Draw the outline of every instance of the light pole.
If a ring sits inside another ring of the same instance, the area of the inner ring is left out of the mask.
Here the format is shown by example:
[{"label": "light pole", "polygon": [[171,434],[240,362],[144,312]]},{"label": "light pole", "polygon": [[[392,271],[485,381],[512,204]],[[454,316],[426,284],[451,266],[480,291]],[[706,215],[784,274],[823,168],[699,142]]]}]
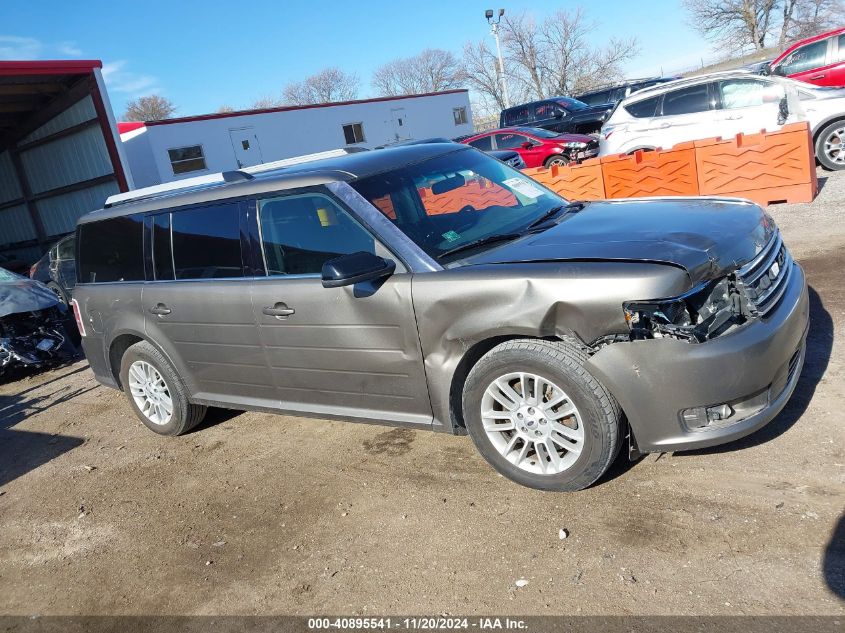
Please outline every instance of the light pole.
[{"label": "light pole", "polygon": [[494,21],[494,11],[490,9],[485,11],[485,16],[491,27],[491,32],[495,39],[496,43],[498,62],[498,69],[505,108],[510,107],[504,71],[503,59],[500,46],[499,33],[499,26],[501,19],[505,12],[505,9],[498,9],[498,17]]}]

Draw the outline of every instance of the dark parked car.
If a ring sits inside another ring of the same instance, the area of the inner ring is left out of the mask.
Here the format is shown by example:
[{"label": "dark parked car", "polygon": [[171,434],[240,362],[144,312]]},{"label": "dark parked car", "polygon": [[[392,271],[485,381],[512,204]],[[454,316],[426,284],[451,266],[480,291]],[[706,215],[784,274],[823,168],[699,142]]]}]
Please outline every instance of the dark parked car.
[{"label": "dark parked car", "polygon": [[40,259],[29,269],[29,277],[43,283],[52,290],[63,304],[69,305],[70,297],[76,282],[75,249],[75,235],[70,235],[57,243]]},{"label": "dark parked car", "polygon": [[0,268],[0,377],[15,367],[40,367],[52,363],[71,359],[75,353],[73,342],[75,329],[65,306],[59,303],[54,293],[39,282]]},{"label": "dark parked car", "polygon": [[635,92],[646,88],[676,80],[680,77],[655,77],[651,78],[627,80],[627,81],[616,83],[579,94],[575,98],[591,106],[598,106],[604,104],[614,105]]},{"label": "dark parked car", "polygon": [[501,111],[499,128],[523,126],[543,128],[560,133],[570,133],[589,134],[598,132],[609,115],[613,106],[609,104],[594,106],[589,106],[575,99],[564,97],[556,97],[520,105]]},{"label": "dark parked car", "polygon": [[783,407],[795,388],[804,358],[809,303],[804,274],[783,243],[773,220],[756,205],[742,200],[700,198],[569,203],[513,168],[469,146],[452,143],[427,143],[302,162],[281,168],[254,167],[212,178],[190,179],[112,196],[103,209],[80,218],[77,231],[79,277],[73,300],[88,362],[99,382],[124,391],[131,407],[147,428],[164,435],[180,435],[200,423],[208,405],[391,424],[470,435],[483,456],[501,473],[523,485],[556,490],[584,489],[603,474],[626,442],[629,453],[703,448],[742,437],[767,424]]}]

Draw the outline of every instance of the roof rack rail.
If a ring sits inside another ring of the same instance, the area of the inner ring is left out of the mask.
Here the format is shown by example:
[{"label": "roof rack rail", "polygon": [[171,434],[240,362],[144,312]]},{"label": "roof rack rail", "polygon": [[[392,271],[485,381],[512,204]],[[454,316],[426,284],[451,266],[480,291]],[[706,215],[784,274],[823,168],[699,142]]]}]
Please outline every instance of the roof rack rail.
[{"label": "roof rack rail", "polygon": [[351,147],[331,150],[278,160],[236,170],[211,174],[179,180],[134,190],[110,196],[105,201],[104,208],[110,208],[114,206],[183,190],[203,188],[229,183],[243,182],[253,179],[256,174],[314,161],[357,153],[370,150],[362,147]]},{"label": "roof rack rail", "polygon": [[234,170],[230,171],[226,171],[221,174],[225,182],[229,183],[246,181],[253,180],[254,176],[244,171],[238,170]]}]

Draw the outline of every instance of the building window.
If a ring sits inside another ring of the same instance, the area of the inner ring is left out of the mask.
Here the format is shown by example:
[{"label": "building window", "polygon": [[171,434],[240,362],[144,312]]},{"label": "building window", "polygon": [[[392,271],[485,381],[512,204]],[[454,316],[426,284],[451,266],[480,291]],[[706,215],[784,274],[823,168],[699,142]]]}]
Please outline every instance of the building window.
[{"label": "building window", "polygon": [[353,123],[349,124],[343,125],[343,131],[346,144],[348,145],[365,142],[365,140],[362,123]]},{"label": "building window", "polygon": [[453,111],[454,122],[456,126],[458,125],[462,125],[467,123],[467,115],[465,107],[461,107],[457,108],[454,108]]},{"label": "building window", "polygon": [[207,169],[203,151],[202,145],[195,145],[186,147],[169,149],[168,152],[174,175],[203,170]]}]

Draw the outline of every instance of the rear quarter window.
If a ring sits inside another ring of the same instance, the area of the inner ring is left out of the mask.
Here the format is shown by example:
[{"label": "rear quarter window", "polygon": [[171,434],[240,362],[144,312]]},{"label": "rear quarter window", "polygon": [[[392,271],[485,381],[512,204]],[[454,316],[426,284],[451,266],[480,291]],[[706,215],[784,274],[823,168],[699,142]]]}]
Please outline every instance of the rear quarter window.
[{"label": "rear quarter window", "polygon": [[503,117],[504,125],[509,126],[519,125],[527,123],[533,120],[531,106],[526,104],[527,105],[518,106],[505,111]]},{"label": "rear quarter window", "polygon": [[133,215],[82,224],[78,230],[79,254],[78,277],[79,283],[97,283],[144,280],[143,243],[143,221],[141,215]]},{"label": "rear quarter window", "polygon": [[636,118],[647,118],[655,116],[656,111],[660,96],[658,96],[625,105],[624,108],[630,115]]}]

